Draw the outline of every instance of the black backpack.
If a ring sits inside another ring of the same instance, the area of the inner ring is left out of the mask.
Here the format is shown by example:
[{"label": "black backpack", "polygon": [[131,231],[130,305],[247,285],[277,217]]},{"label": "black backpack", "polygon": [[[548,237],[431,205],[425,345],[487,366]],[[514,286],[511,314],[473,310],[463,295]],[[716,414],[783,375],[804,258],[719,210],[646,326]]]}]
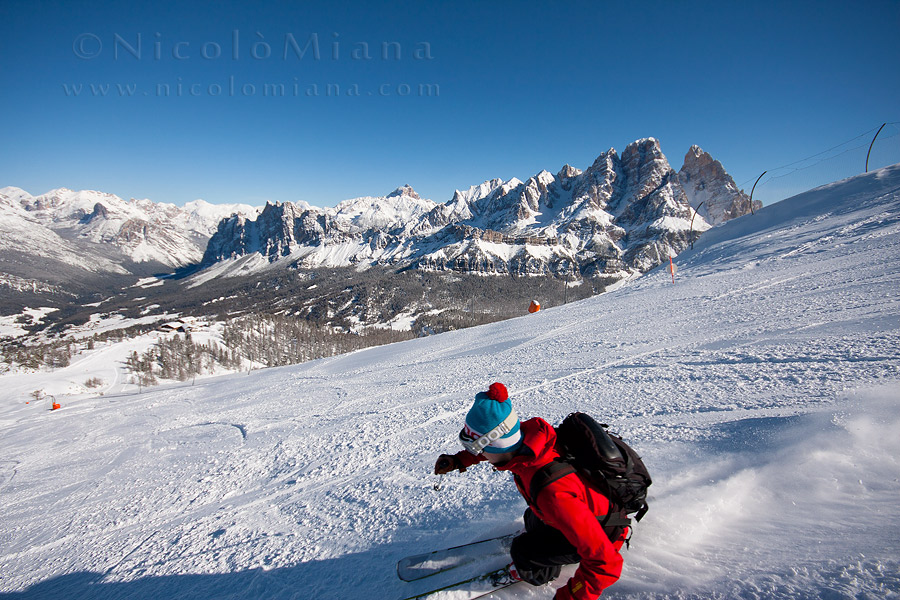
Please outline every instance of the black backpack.
[{"label": "black backpack", "polygon": [[634,521],[640,521],[648,510],[647,489],[652,483],[649,473],[638,454],[618,436],[607,431],[608,425],[599,423],[587,414],[576,412],[571,414],[555,429],[557,434],[556,448],[562,457],[538,470],[532,478],[529,493],[531,503],[535,503],[540,492],[550,483],[572,473],[580,473],[582,477],[595,485],[609,500],[611,505],[609,514],[600,521],[611,540],[622,533],[622,527],[632,525],[629,515],[634,514]]}]

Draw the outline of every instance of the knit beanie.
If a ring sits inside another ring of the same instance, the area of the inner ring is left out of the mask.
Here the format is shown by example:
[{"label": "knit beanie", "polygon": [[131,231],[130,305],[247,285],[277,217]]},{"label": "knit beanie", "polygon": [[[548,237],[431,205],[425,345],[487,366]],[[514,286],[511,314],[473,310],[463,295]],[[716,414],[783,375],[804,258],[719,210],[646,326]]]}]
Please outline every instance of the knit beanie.
[{"label": "knit beanie", "polygon": [[510,420],[514,422],[506,433],[496,439],[492,440],[490,444],[484,447],[483,451],[489,453],[501,453],[517,451],[522,443],[522,436],[520,430],[520,423],[508,399],[508,391],[502,383],[496,382],[490,386],[488,391],[476,394],[473,405],[467,414],[463,431],[459,434],[462,440],[474,441],[485,435],[512,416]]}]

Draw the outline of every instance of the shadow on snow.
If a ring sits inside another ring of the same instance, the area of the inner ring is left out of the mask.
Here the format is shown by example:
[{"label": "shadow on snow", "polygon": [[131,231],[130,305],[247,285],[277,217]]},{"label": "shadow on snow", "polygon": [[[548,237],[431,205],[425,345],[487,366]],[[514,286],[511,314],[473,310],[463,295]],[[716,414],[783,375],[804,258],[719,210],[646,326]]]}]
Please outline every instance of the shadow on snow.
[{"label": "shadow on snow", "polygon": [[108,581],[107,573],[82,571],[56,576],[34,584],[23,591],[0,593],[0,600],[275,600],[340,600],[353,597],[378,598],[401,598],[417,593],[419,589],[396,578],[396,561],[411,550],[409,543],[384,545],[364,552],[268,570],[260,568],[221,574],[183,574],[147,576],[131,581]]}]

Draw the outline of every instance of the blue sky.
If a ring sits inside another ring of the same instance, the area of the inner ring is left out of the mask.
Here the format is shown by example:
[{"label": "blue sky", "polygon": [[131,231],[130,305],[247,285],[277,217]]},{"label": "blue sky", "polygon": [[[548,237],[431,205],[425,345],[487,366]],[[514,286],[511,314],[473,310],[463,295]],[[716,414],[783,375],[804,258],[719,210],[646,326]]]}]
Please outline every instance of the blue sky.
[{"label": "blue sky", "polygon": [[[61,186],[180,204],[200,197],[211,202],[307,201],[321,207],[362,195],[384,195],[406,182],[435,202],[449,200],[454,191],[496,177],[525,179],[545,168],[555,173],[565,162],[584,169],[602,152],[652,135],[677,170],[691,144],[698,144],[721,161],[740,185],[764,171],[811,155],[887,122],[900,121],[900,2],[514,2],[510,1],[308,2],[84,2],[3,0],[0,4],[0,113],[4,142],[0,147],[0,186],[14,185],[36,194]],[[272,94],[273,86],[284,86],[284,96]]]}]

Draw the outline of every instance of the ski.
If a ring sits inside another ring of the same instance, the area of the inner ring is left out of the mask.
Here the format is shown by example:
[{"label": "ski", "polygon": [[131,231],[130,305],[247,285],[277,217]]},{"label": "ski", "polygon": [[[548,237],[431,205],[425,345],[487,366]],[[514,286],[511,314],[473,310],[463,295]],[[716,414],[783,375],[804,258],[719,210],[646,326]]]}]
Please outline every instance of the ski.
[{"label": "ski", "polygon": [[416,581],[455,569],[474,562],[482,560],[486,557],[498,555],[508,555],[513,539],[517,534],[514,533],[481,540],[453,547],[406,557],[397,562],[397,574],[400,579],[409,582]]},{"label": "ski", "polygon": [[425,591],[401,600],[430,600],[440,595],[446,595],[454,600],[476,600],[487,596],[494,592],[520,582],[512,577],[507,566],[496,570],[463,580]]}]

